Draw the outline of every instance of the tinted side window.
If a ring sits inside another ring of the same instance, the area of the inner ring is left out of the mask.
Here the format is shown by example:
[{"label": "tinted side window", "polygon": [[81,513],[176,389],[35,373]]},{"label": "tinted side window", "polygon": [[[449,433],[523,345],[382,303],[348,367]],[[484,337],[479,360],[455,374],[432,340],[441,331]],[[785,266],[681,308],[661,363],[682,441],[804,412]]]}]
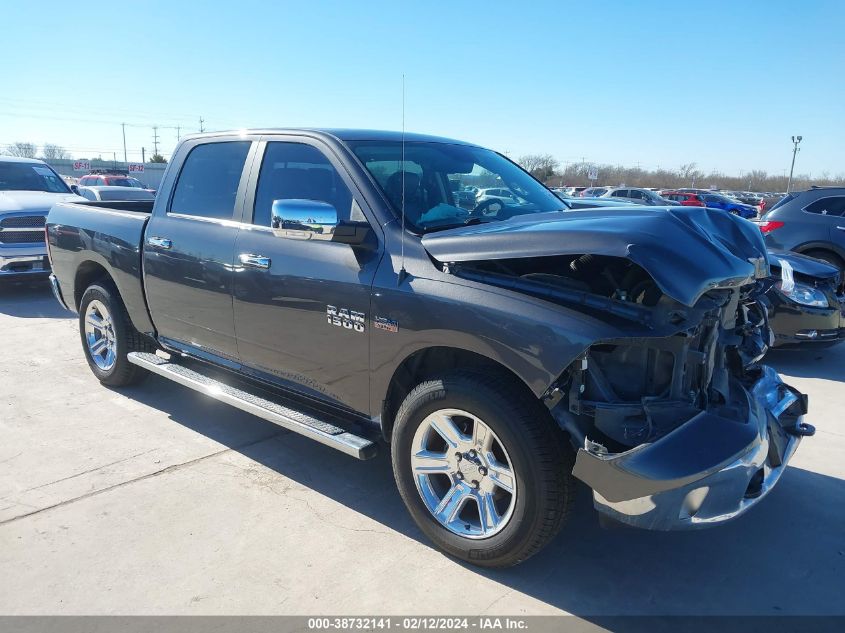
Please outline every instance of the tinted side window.
[{"label": "tinted side window", "polygon": [[636,199],[643,199],[644,197],[641,191],[637,190],[631,190],[630,195],[631,198]]},{"label": "tinted side window", "polygon": [[303,199],[324,202],[332,205],[337,211],[339,220],[350,220],[352,204],[352,194],[332,165],[322,152],[312,146],[299,143],[279,142],[270,142],[267,146],[258,179],[253,215],[253,224],[269,227],[273,200],[281,199]]},{"label": "tinted side window", "polygon": [[247,141],[209,143],[200,145],[191,150],[180,172],[169,211],[175,213],[220,219],[231,219],[234,212],[235,200],[247,154],[251,143]]},{"label": "tinted side window", "polygon": [[611,197],[628,197],[629,193],[628,190],[621,189],[623,190],[618,190],[614,191],[611,195]]},{"label": "tinted side window", "polygon": [[808,205],[804,210],[810,213],[814,213],[833,216],[842,216],[845,212],[845,196],[828,197],[821,198]]}]

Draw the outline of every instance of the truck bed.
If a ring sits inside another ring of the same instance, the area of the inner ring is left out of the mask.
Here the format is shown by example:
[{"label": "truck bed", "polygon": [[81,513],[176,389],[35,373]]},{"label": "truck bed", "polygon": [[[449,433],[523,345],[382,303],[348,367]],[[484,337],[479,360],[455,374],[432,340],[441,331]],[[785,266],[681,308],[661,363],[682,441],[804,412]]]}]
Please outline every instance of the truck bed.
[{"label": "truck bed", "polygon": [[48,214],[46,227],[48,248],[52,263],[53,273],[59,282],[65,302],[72,310],[77,308],[82,292],[92,280],[106,272],[115,282],[135,327],[142,332],[151,332],[153,328],[144,297],[141,271],[143,234],[155,201],[105,201],[63,202],[54,205]]}]

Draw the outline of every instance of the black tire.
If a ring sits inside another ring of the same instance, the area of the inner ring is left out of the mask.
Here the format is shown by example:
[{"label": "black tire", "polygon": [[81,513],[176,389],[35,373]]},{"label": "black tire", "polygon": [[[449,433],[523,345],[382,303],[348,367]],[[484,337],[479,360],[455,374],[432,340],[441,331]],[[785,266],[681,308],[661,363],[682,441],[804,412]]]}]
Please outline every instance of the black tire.
[{"label": "black tire", "polygon": [[[138,383],[148,376],[148,371],[128,362],[127,355],[130,351],[155,352],[155,347],[148,340],[137,332],[128,317],[125,307],[115,286],[109,281],[100,281],[88,287],[81,298],[79,309],[79,331],[85,357],[93,373],[102,384],[114,387],[125,386]],[[110,313],[116,349],[114,365],[104,370],[95,363],[86,338],[85,316],[91,301],[100,301]]]},{"label": "black tire", "polygon": [[[558,430],[546,408],[520,385],[507,377],[472,371],[454,371],[441,378],[421,383],[406,397],[397,414],[391,443],[394,474],[400,494],[413,519],[424,533],[442,550],[462,560],[484,567],[506,567],[520,563],[539,551],[558,533],[569,512],[574,492],[572,472],[574,452],[564,443],[563,434]],[[460,409],[478,417],[498,436],[510,459],[517,482],[517,492],[510,518],[501,531],[487,538],[469,538],[450,531],[432,515],[417,489],[411,466],[412,441],[418,428],[428,415],[440,409]]]}]

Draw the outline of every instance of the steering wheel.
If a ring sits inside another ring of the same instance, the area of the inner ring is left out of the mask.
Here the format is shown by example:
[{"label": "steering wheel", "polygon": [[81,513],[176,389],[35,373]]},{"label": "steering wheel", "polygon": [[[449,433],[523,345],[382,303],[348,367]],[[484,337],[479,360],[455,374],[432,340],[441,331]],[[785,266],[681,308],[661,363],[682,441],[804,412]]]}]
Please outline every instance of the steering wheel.
[{"label": "steering wheel", "polygon": [[482,217],[497,216],[506,206],[503,200],[496,198],[491,198],[482,202],[469,212],[470,217]]}]

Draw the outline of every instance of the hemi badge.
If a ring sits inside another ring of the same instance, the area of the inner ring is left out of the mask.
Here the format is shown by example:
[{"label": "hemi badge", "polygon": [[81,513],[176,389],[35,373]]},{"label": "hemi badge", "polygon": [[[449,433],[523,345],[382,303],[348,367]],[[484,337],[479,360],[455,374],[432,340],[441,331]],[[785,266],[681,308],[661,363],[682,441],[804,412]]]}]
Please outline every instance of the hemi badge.
[{"label": "hemi badge", "polygon": [[374,316],[374,328],[381,329],[390,332],[394,333],[398,332],[398,321],[393,320],[388,318],[379,316]]}]

